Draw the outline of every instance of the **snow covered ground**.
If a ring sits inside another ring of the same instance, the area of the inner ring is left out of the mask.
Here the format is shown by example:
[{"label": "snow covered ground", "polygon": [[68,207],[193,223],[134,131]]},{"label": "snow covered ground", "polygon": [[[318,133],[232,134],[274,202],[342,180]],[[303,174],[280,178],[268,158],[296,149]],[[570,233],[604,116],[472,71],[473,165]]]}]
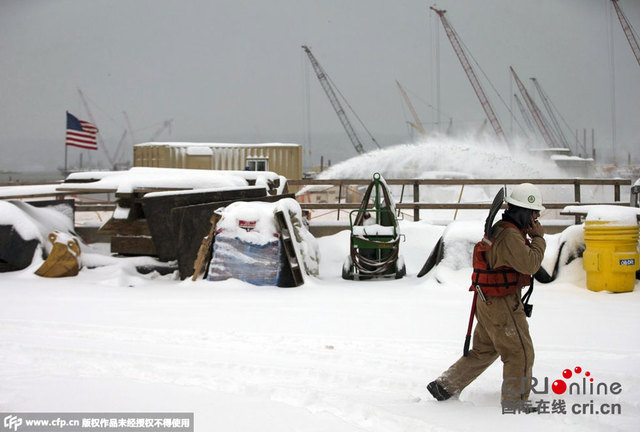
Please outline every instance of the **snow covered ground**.
[{"label": "snow covered ground", "polygon": [[[533,399],[566,400],[567,414],[502,414],[500,406],[501,362],[497,361],[456,400],[437,402],[426,392],[426,385],[461,355],[472,295],[467,291],[470,269],[452,257],[424,278],[415,277],[445,227],[405,221],[400,225],[408,240],[400,246],[409,273],[404,279],[372,282],[343,281],[340,276],[342,263],[348,252],[348,231],[318,239],[321,253],[320,275],[298,288],[258,287],[235,280],[218,282],[177,280],[171,276],[136,274],[132,259],[97,259],[103,251],[83,249],[85,257],[104,266],[82,270],[77,278],[44,279],[32,274],[39,262],[24,271],[0,274],[0,412],[195,412],[195,431],[480,431],[484,430],[563,431],[638,430],[640,423],[640,284],[631,293],[617,294],[588,292],[581,258],[562,268],[556,282],[536,285],[532,300],[535,305],[530,324],[536,351],[534,375],[551,383],[562,376],[562,370],[580,366],[599,383],[621,383],[620,394],[533,395]],[[621,414],[573,414],[573,403],[590,405],[621,404]],[[549,236],[550,249],[555,237]]]}]

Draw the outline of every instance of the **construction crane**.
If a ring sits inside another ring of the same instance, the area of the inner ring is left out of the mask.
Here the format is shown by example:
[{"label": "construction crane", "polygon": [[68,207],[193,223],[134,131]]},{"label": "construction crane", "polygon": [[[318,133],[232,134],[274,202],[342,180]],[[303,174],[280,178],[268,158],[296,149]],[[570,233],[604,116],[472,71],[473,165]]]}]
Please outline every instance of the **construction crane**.
[{"label": "construction crane", "polygon": [[123,111],[123,114],[128,131],[130,135],[130,139],[132,143],[132,145],[136,144],[135,140],[136,141],[133,129],[128,115],[126,111]]},{"label": "construction crane", "polygon": [[521,101],[519,97],[514,92],[514,98],[523,118],[524,118],[525,121],[529,129],[532,133],[536,133],[529,113],[524,106]]},{"label": "construction crane", "polygon": [[431,5],[430,9],[437,13],[439,16],[449,39],[457,56],[484,110],[487,117],[499,139],[507,143],[507,139],[496,115],[470,63],[469,62],[455,31],[448,21],[445,16],[446,11],[437,9]]},{"label": "construction crane", "polygon": [[552,123],[557,136],[564,147],[571,148],[554,113],[549,99],[536,78],[530,78],[539,94],[545,108]]},{"label": "construction crane", "polygon": [[633,52],[640,66],[640,47],[638,42],[632,30],[631,26],[618,3],[618,0],[611,0],[625,34]]},{"label": "construction crane", "polygon": [[[343,127],[357,152],[357,153],[362,154],[366,153],[362,144],[339,101],[330,83],[327,75],[307,46],[301,46],[308,56],[320,83],[331,103]],[[378,148],[382,148],[372,136],[372,140]]]},{"label": "construction crane", "polygon": [[548,147],[553,148],[559,147],[555,139],[548,128],[542,113],[533,100],[526,89],[513,68],[510,65],[510,70],[515,80],[519,90],[528,108],[531,113],[538,128],[541,133],[544,140]]},{"label": "construction crane", "polygon": [[414,122],[407,121],[409,125],[423,136],[426,136],[427,134],[416,112],[414,107],[409,98],[405,90],[396,79],[396,83],[404,100],[409,108],[409,109],[414,120]]},{"label": "construction crane", "polygon": [[169,133],[171,133],[171,128],[173,120],[174,119],[168,119],[170,120],[165,120],[162,124],[162,126],[151,136],[150,141],[154,143],[155,140],[164,130],[169,129]]},{"label": "construction crane", "polygon": [[[97,138],[99,146],[104,152],[108,160],[111,167],[113,168],[116,164],[115,160],[113,159],[108,150],[100,133],[98,133]],[[96,122],[89,107],[88,103],[84,94],[80,88],[78,88],[79,94],[91,123],[96,124]]]}]

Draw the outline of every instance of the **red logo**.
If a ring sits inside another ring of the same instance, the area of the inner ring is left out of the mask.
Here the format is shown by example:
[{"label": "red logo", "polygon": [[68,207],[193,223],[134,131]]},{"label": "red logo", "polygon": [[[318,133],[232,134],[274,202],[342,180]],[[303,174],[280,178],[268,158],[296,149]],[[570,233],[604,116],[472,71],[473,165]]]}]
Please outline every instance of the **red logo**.
[{"label": "red logo", "polygon": [[243,229],[249,232],[255,229],[257,221],[238,220],[238,227]]},{"label": "red logo", "polygon": [[[572,378],[574,375],[579,376],[582,372],[582,368],[579,366],[575,366],[573,370],[569,369],[565,369],[562,373],[563,379],[555,380],[552,384],[552,391],[557,394],[560,395],[565,393],[567,389],[567,384],[564,379],[569,380],[568,379]],[[594,381],[594,378],[590,377],[591,373],[588,371],[584,372],[584,376],[589,379],[590,383]]]}]

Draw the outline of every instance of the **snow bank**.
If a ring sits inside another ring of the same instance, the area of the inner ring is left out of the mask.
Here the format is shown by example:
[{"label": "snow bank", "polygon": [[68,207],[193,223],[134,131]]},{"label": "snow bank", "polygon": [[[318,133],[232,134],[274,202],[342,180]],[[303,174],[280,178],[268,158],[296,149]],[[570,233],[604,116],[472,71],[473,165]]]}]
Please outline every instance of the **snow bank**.
[{"label": "snow bank", "polygon": [[474,245],[482,239],[484,230],[484,223],[480,221],[455,221],[448,225],[443,234],[443,241],[444,245],[443,256],[439,266],[454,270],[458,270],[470,267]]},{"label": "snow bank", "polygon": [[[537,287],[533,295],[534,311],[529,323],[536,351],[533,375],[542,380],[562,379],[562,370],[578,366],[590,371],[596,383],[621,383],[622,394],[531,395],[537,400],[565,400],[567,413],[503,415],[499,406],[503,364],[498,360],[455,399],[439,403],[430,396],[425,386],[461,355],[472,295],[469,291],[470,263],[440,280],[414,277],[444,229],[424,222],[400,222],[407,239],[401,247],[407,259],[407,278],[369,282],[342,280],[340,270],[349,247],[349,231],[318,239],[323,258],[320,274],[295,291],[255,286],[235,280],[193,282],[136,273],[126,259],[109,257],[113,264],[99,268],[84,268],[77,277],[46,281],[26,271],[0,274],[0,383],[0,406],[6,412],[194,412],[197,431],[273,432],[287,430],[351,432],[362,431],[558,431],[637,431],[640,414],[639,330],[640,282],[634,292],[614,295],[587,291],[580,258],[570,263],[557,281]],[[603,404],[620,403],[623,411],[618,415],[571,412],[573,403],[597,409]],[[482,228],[460,226],[447,234],[450,239],[481,236]],[[580,377],[566,381],[580,384]],[[550,241],[560,236],[544,236]]]}]

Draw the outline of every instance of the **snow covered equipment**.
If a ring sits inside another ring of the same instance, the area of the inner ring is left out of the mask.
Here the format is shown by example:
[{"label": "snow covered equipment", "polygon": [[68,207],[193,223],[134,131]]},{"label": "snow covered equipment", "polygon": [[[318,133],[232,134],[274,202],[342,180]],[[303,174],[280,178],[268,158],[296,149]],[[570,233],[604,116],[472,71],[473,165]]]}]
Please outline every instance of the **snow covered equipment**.
[{"label": "snow covered equipment", "polygon": [[49,255],[45,261],[35,273],[36,274],[43,277],[59,277],[76,276],[81,268],[80,256],[81,252],[79,244],[76,238],[67,234],[56,231],[49,234],[48,238],[52,244],[52,249]]},{"label": "snow covered equipment", "polygon": [[401,237],[395,212],[395,205],[387,184],[384,179],[379,173],[375,173],[371,182],[365,192],[360,208],[350,212],[350,225],[351,229],[350,242],[350,254],[343,265],[342,278],[350,280],[360,280],[391,277],[398,279],[403,277],[407,273],[404,261],[399,254],[399,245]]},{"label": "snow covered equipment", "polygon": [[270,285],[282,287],[292,287],[304,284],[304,273],[317,275],[319,259],[316,240],[304,226],[300,205],[293,198],[286,198],[274,203],[262,202],[236,202],[223,209],[215,231],[212,256],[206,278],[211,281],[216,281],[234,278],[257,285]]},{"label": "snow covered equipment", "polygon": [[[489,213],[485,221],[484,232],[484,237],[476,246],[483,244],[490,247],[491,243],[493,222],[504,201],[504,188],[500,188],[495,197],[491,205]],[[468,356],[469,349],[474,318],[475,316],[476,301],[478,295],[484,296],[481,287],[475,286],[471,309],[467,332],[465,339],[463,351],[463,356]],[[474,257],[476,254],[475,247],[474,249]]]},{"label": "snow covered equipment", "polygon": [[[39,243],[37,239],[23,238],[19,230],[12,224],[0,224],[0,272],[21,270],[29,266],[31,263]],[[7,203],[6,206],[11,205]]]}]

